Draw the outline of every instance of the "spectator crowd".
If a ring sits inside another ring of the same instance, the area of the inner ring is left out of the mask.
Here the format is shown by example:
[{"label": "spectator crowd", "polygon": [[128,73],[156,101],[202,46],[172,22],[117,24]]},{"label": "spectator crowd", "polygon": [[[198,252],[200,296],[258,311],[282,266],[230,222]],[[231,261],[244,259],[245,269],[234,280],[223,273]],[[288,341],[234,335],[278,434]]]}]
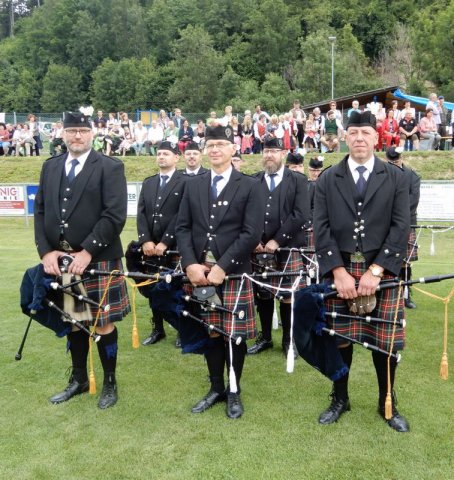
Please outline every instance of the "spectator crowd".
[{"label": "spectator crowd", "polygon": [[[234,115],[232,106],[225,107],[223,116],[218,117],[217,112],[213,110],[206,119],[199,119],[192,125],[177,107],[170,116],[162,109],[148,127],[141,120],[133,122],[125,112],[106,114],[99,109],[91,122],[94,134],[93,148],[108,155],[122,155],[130,154],[155,156],[158,147],[162,141],[168,141],[176,144],[183,154],[188,144],[195,142],[203,152],[206,126],[227,125],[231,126],[238,155],[261,154],[266,139],[281,138],[287,151],[292,153],[311,152],[329,153],[339,151],[344,137],[343,115],[333,99],[329,104],[329,108],[323,115],[319,107],[306,112],[302,109],[299,100],[295,100],[291,109],[283,114],[269,114],[256,105],[254,111],[246,110],[243,115]],[[408,151],[423,150],[444,150],[452,139],[454,118],[444,104],[444,97],[432,93],[421,117],[418,121],[416,109],[406,100],[401,110],[396,99],[387,111],[375,96],[372,102],[362,106],[356,98],[347,112],[347,118],[354,112],[371,111],[377,119],[378,142],[374,149],[380,151],[396,145]],[[36,115],[30,114],[27,121],[16,125],[0,123],[0,155],[38,156],[43,147]],[[49,137],[49,152],[51,156],[66,152],[66,147],[62,138],[63,126],[61,121],[53,122]]]}]

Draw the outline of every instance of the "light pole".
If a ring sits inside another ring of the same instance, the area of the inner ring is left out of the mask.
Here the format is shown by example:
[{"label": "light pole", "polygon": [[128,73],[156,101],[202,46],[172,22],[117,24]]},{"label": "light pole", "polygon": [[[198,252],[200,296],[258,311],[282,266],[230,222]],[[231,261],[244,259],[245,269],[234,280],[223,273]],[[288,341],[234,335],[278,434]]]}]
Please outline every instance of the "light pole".
[{"label": "light pole", "polygon": [[329,36],[328,38],[331,43],[331,99],[334,99],[334,47],[336,40],[336,36]]}]

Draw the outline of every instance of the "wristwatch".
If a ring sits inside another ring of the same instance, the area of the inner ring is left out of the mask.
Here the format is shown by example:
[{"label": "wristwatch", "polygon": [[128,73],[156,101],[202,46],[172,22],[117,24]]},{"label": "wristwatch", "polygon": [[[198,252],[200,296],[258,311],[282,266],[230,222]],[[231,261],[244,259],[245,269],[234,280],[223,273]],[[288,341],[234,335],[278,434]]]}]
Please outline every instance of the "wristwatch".
[{"label": "wristwatch", "polygon": [[375,264],[371,264],[369,267],[369,271],[371,272],[373,276],[381,278],[383,277],[383,271],[381,266]]}]

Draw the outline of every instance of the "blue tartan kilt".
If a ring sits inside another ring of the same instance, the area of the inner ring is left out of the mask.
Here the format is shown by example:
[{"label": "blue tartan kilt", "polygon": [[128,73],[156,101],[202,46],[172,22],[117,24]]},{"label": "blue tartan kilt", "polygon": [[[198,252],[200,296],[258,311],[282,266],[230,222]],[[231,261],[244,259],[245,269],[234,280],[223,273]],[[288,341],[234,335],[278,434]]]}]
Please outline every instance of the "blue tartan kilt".
[{"label": "blue tartan kilt", "polygon": [[[104,326],[110,323],[121,321],[130,311],[129,299],[126,285],[124,277],[112,277],[103,306],[110,305],[110,308],[108,312],[101,311],[97,324],[99,326]],[[105,291],[109,283],[109,276],[98,276],[89,277],[84,283],[88,297],[98,303],[100,302]],[[123,267],[121,259],[112,260],[90,263],[86,270],[94,269],[98,270],[111,271],[116,270],[123,271]],[[96,307],[90,307],[94,323],[98,310]]]}]

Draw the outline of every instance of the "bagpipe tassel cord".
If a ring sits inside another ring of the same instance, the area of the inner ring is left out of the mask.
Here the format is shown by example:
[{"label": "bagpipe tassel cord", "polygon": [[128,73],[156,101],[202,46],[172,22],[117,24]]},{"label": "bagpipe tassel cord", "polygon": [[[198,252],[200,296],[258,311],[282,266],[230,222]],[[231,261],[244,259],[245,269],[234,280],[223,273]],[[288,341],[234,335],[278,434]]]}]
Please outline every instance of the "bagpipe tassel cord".
[{"label": "bagpipe tassel cord", "polygon": [[132,314],[133,318],[132,333],[132,348],[137,349],[139,348],[139,335],[137,323],[136,306],[136,292],[139,287],[146,286],[156,282],[157,281],[147,280],[137,284],[133,281],[127,279],[129,285],[132,289]]},{"label": "bagpipe tassel cord", "polygon": [[394,320],[391,339],[390,346],[389,354],[387,358],[387,391],[385,403],[385,419],[389,420],[393,417],[392,409],[391,377],[390,367],[391,368],[390,364],[391,360],[391,354],[393,351],[395,335],[398,317],[399,310],[399,306],[401,299],[402,291],[403,289],[401,284],[398,289],[398,296],[395,309],[394,316]]},{"label": "bagpipe tassel cord", "polygon": [[454,288],[452,288],[448,296],[443,298],[429,292],[427,292],[419,288],[414,287],[417,291],[434,299],[441,300],[444,304],[444,325],[443,346],[443,350],[442,357],[440,365],[440,375],[441,379],[446,380],[448,379],[448,356],[447,352],[448,344],[448,306],[450,301],[454,295]]},{"label": "bagpipe tassel cord", "polygon": [[[89,344],[89,394],[92,395],[96,394],[96,381],[94,372],[93,349],[93,337],[90,335]],[[101,312],[102,312],[101,307],[103,305],[109,289],[114,273],[119,272],[118,270],[114,270],[109,277],[106,287],[104,291],[100,302],[99,303],[99,307],[97,311],[95,320],[93,325],[91,328],[91,332],[95,333],[96,328]]]},{"label": "bagpipe tassel cord", "polygon": [[279,326],[279,322],[277,312],[276,306],[276,302],[274,300],[274,305],[272,321],[272,328],[273,330],[277,330]]},{"label": "bagpipe tassel cord", "polygon": [[294,291],[292,287],[291,298],[291,305],[290,328],[290,340],[288,352],[287,357],[287,373],[293,373],[295,361],[294,354],[293,330],[294,318]]},{"label": "bagpipe tassel cord", "polygon": [[[229,391],[232,393],[238,393],[238,388],[236,376],[233,365],[233,355],[232,340],[230,337],[229,342],[229,354],[230,358],[229,375]],[[243,274],[240,284],[236,298],[234,307],[232,311],[232,325],[230,334],[233,335],[235,330],[235,322],[237,314],[238,303],[240,298],[243,287],[245,277]]]},{"label": "bagpipe tassel cord", "polygon": [[448,356],[447,351],[448,329],[448,306],[449,300],[444,302],[445,304],[444,332],[443,345],[443,352],[440,367],[440,375],[441,379],[446,380],[448,379]]},{"label": "bagpipe tassel cord", "polygon": [[432,233],[430,249],[430,255],[433,256],[435,255],[435,244],[434,240],[435,236],[435,232],[433,230]]}]

